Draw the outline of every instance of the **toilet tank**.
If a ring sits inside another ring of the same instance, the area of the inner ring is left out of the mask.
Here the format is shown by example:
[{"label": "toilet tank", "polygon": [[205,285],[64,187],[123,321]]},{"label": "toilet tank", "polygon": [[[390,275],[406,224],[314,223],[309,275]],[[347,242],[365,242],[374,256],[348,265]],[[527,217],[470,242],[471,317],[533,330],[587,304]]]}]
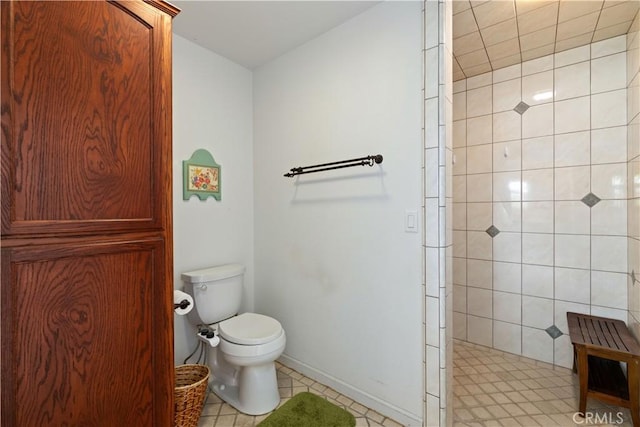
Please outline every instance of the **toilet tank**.
[{"label": "toilet tank", "polygon": [[181,277],[185,287],[185,291],[193,297],[195,306],[188,314],[190,321],[194,324],[212,324],[226,319],[238,313],[241,306],[243,278],[245,267],[239,264],[228,264],[214,267],[182,273]]}]

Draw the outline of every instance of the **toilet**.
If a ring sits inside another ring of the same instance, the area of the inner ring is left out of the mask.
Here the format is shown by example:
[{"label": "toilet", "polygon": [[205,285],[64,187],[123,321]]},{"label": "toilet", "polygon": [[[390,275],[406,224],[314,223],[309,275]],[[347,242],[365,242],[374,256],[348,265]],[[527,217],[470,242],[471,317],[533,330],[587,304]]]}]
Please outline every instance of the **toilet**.
[{"label": "toilet", "polygon": [[[239,264],[229,264],[183,273],[181,276],[186,292],[194,298],[194,309],[187,314],[191,323],[199,327],[198,337],[208,343],[207,363],[211,371],[210,385],[215,394],[242,413],[253,415],[260,415],[272,411],[280,402],[274,361],[284,352],[286,341],[285,333],[280,323],[271,317],[255,313],[239,313],[242,296],[242,286],[245,267]],[[203,330],[210,331],[208,335],[204,334]]]}]

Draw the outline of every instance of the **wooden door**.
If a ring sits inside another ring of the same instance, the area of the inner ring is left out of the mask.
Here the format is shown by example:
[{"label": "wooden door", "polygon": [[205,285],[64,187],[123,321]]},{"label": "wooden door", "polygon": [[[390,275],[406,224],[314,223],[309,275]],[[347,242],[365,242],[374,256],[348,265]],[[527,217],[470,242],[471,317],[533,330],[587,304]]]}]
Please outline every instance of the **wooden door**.
[{"label": "wooden door", "polygon": [[0,84],[2,121],[1,174],[1,204],[2,260],[0,296],[0,426],[170,426],[173,422],[173,375],[171,113],[171,19],[178,11],[166,2],[152,1],[95,2],[0,1],[2,46]]},{"label": "wooden door", "polygon": [[164,242],[158,238],[144,238],[137,240],[98,242],[88,240],[2,249],[2,300],[12,302],[3,306],[2,415],[3,426],[170,426],[173,384],[167,370],[172,368],[173,360],[168,360],[173,342],[170,319],[165,315],[169,291],[164,274]]}]

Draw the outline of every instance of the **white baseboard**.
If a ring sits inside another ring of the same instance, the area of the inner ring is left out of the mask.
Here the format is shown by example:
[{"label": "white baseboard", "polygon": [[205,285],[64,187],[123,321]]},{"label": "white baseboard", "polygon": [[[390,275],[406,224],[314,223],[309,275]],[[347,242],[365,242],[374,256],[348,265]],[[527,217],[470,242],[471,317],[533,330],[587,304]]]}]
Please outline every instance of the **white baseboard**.
[{"label": "white baseboard", "polygon": [[369,408],[373,409],[381,414],[394,420],[405,426],[422,426],[422,419],[415,415],[373,396],[342,381],[337,379],[326,373],[288,356],[283,354],[278,360],[282,364],[301,373],[306,376],[327,386]]}]

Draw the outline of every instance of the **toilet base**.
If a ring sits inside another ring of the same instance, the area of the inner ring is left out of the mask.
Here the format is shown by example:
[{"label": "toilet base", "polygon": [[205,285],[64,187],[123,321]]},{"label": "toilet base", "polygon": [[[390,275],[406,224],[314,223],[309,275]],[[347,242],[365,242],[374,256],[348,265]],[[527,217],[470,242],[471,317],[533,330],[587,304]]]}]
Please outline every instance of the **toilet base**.
[{"label": "toilet base", "polygon": [[210,383],[213,392],[230,405],[242,413],[250,415],[261,415],[270,412],[277,407],[280,401],[275,368],[275,364],[273,362],[262,365],[254,366],[248,366],[240,368],[238,385],[228,385],[214,377]]}]

